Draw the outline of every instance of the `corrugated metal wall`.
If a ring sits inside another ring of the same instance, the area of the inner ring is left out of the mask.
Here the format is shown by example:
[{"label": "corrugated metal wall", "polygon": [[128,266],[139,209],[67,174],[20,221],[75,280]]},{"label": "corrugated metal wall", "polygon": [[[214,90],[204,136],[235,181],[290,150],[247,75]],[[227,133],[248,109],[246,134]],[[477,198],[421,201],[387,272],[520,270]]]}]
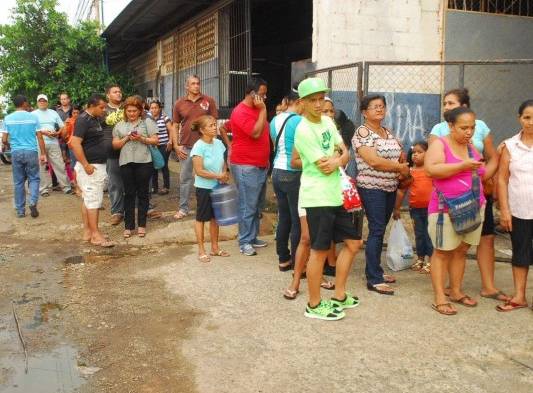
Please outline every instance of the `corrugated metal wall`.
[{"label": "corrugated metal wall", "polygon": [[129,66],[136,78],[136,87],[139,93],[148,100],[158,99],[163,102],[165,112],[170,115],[174,101],[185,94],[185,85],[188,75],[198,75],[201,81],[203,93],[213,97],[220,107],[232,107],[240,100],[248,77],[251,71],[250,47],[249,43],[250,37],[249,24],[245,21],[249,14],[249,0],[235,0],[209,12],[190,23],[184,25],[158,41],[154,47],[131,60]]}]

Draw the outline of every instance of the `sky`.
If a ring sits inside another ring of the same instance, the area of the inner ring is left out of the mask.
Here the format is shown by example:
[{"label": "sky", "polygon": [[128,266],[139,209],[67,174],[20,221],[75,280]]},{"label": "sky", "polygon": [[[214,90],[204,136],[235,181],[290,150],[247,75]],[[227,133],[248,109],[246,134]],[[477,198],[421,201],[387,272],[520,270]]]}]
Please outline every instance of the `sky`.
[{"label": "sky", "polygon": [[[104,0],[104,25],[108,26],[112,21],[124,8],[131,0]],[[69,20],[73,25],[75,22],[75,14],[79,2],[84,0],[59,0],[59,9],[64,12],[69,16]],[[0,24],[5,24],[10,22],[10,11],[16,4],[16,0],[2,0],[2,6],[0,12]]]}]

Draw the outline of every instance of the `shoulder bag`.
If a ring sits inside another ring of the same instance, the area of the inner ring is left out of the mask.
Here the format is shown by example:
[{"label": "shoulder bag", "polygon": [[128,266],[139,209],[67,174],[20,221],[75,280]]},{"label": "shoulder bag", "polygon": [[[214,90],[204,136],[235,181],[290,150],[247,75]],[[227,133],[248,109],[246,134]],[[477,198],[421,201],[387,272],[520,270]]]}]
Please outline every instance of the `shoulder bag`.
[{"label": "shoulder bag", "polygon": [[[165,160],[163,156],[157,147],[152,145],[147,145],[151,155],[152,161],[153,166],[155,170],[159,170],[165,166]],[[145,129],[146,137],[148,137],[147,126],[145,120],[143,120],[143,124]]]},{"label": "shoulder bag", "polygon": [[[454,198],[447,198],[436,188],[439,201],[439,214],[437,222],[437,247],[442,247],[443,238],[444,205],[448,206],[448,214],[453,227],[457,234],[464,234],[472,232],[478,228],[482,224],[482,219],[480,213],[480,181],[477,169],[472,170],[472,189]],[[474,158],[472,148],[469,144],[468,153],[470,158]]]}]

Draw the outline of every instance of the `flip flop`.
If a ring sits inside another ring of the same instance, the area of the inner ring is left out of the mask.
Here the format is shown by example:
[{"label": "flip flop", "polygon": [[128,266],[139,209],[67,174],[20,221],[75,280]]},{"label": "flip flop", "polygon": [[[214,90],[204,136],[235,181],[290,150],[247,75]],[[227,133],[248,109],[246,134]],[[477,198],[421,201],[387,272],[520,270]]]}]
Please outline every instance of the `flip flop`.
[{"label": "flip flop", "polygon": [[431,305],[432,309],[443,315],[447,315],[448,316],[457,314],[457,311],[455,310],[446,311],[441,309],[441,307],[446,306],[446,307],[451,308],[451,304],[449,303],[444,303],[440,304],[433,304]]},{"label": "flip flop", "polygon": [[174,218],[179,220],[182,219],[188,215],[188,214],[180,210],[181,211],[179,211],[173,216]]},{"label": "flip flop", "polygon": [[216,252],[213,252],[213,250],[210,254],[211,256],[228,257],[230,256],[230,253],[224,250],[221,249]]},{"label": "flip flop", "polygon": [[486,295],[480,294],[481,297],[495,300],[502,301],[506,302],[510,300],[510,298],[508,295],[501,291],[498,291],[491,294],[484,294]]},{"label": "flip flop", "polygon": [[292,290],[288,288],[286,288],[283,293],[283,297],[288,300],[295,300],[299,292],[298,290]]},{"label": "flip flop", "polygon": [[[500,312],[507,312],[522,308],[526,308],[529,306],[526,304],[519,304],[511,301],[507,301],[506,303],[496,306],[496,310]],[[509,307],[510,305],[510,308],[506,308],[504,307]]]},{"label": "flip flop", "polygon": [[130,238],[132,234],[132,231],[130,230],[125,230],[123,234],[123,237],[126,239]]},{"label": "flip flop", "polygon": [[210,257],[206,254],[201,254],[203,255],[198,256],[198,259],[200,262],[207,263],[211,261]]},{"label": "flip flop", "polygon": [[96,243],[92,242],[89,243],[94,246],[98,246],[104,248],[110,248],[115,246],[115,243],[111,241],[107,240],[104,240],[104,241]]},{"label": "flip flop", "polygon": [[463,306],[472,308],[477,306],[477,302],[473,304],[468,303],[465,301],[470,300],[475,300],[470,297],[471,296],[465,295],[459,299],[452,299],[451,297],[449,298],[451,302],[463,305]]},{"label": "flip flop", "polygon": [[389,291],[381,289],[379,288],[383,288],[385,287],[389,289],[392,289],[385,283],[379,283],[381,284],[370,285],[372,284],[367,284],[367,288],[369,291],[373,291],[383,295],[394,295],[394,291],[392,290]]},{"label": "flip flop", "polygon": [[290,262],[280,263],[278,265],[279,271],[281,271],[283,272],[291,270],[293,267],[293,266],[292,262],[288,261]]},{"label": "flip flop", "polygon": [[143,238],[146,236],[146,229],[142,228],[143,229],[139,228],[138,229],[137,233],[138,237]]},{"label": "flip flop", "polygon": [[390,275],[385,274],[383,275],[384,283],[389,284],[396,283],[396,278]]},{"label": "flip flop", "polygon": [[322,288],[328,290],[334,290],[335,288],[335,284],[333,282],[329,281],[325,281],[320,284],[321,289]]}]

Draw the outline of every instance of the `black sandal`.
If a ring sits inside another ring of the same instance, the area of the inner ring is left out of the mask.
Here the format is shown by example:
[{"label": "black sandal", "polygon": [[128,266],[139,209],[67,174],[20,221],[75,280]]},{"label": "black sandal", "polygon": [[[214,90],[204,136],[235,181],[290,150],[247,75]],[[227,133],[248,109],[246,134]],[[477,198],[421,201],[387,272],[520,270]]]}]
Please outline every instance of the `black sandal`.
[{"label": "black sandal", "polygon": [[288,271],[293,269],[293,266],[292,262],[286,262],[282,264],[280,264],[278,265],[279,269],[279,271],[284,272]]}]

